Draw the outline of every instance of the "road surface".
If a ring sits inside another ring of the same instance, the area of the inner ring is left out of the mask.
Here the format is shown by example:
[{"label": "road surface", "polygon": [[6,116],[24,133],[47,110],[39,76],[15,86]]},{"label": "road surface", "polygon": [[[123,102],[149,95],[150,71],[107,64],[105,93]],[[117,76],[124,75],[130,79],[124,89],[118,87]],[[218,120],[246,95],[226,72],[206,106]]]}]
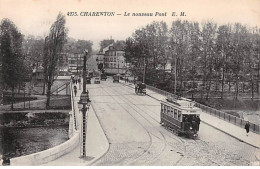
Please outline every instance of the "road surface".
[{"label": "road surface", "polygon": [[235,139],[203,123],[200,126],[199,137],[195,140],[177,136],[164,128],[159,124],[160,120],[160,102],[148,96],[136,95],[133,89],[128,86],[118,83],[114,83],[108,77],[107,81],[101,81],[101,84],[95,84],[87,85],[94,110],[108,139],[110,146],[108,152],[92,165],[100,166],[107,165],[151,166],[161,165],[166,166],[183,166],[192,165],[209,166],[252,165],[260,164],[257,155],[259,154],[259,150]]}]

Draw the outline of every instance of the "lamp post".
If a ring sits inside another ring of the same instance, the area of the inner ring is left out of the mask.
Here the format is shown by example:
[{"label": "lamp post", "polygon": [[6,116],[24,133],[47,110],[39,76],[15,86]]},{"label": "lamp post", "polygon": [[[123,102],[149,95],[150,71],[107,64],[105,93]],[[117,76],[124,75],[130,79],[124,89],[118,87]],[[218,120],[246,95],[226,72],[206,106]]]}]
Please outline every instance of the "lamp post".
[{"label": "lamp post", "polygon": [[83,76],[83,90],[80,96],[80,99],[78,103],[79,109],[80,110],[82,111],[82,121],[81,140],[82,141],[81,146],[81,158],[86,159],[86,134],[87,126],[86,128],[87,118],[87,110],[89,109],[90,103],[91,102],[89,98],[88,91],[86,91],[86,57],[87,59],[88,50],[85,51],[84,59]]}]

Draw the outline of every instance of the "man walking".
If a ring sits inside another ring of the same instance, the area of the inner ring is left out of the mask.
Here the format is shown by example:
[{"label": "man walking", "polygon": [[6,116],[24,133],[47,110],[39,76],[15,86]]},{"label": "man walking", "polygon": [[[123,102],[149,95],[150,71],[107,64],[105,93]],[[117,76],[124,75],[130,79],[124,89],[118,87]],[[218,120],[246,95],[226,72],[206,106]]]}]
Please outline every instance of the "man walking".
[{"label": "man walking", "polygon": [[245,123],[246,135],[248,136],[250,125],[248,120],[246,124]]},{"label": "man walking", "polygon": [[197,131],[199,131],[199,128],[200,122],[201,121],[198,115],[195,120],[197,124]]},{"label": "man walking", "polygon": [[77,92],[77,88],[78,87],[74,86],[74,91],[76,97]]}]

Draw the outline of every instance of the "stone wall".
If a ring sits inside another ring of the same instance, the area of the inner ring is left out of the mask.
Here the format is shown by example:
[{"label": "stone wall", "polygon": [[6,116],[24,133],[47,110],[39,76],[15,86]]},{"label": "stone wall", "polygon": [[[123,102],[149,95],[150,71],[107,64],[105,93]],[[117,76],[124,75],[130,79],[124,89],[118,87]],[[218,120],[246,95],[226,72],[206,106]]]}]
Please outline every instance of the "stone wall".
[{"label": "stone wall", "polygon": [[63,143],[62,144],[47,150],[32,154],[20,157],[14,158],[10,160],[10,165],[13,166],[25,166],[40,165],[54,160],[66,154],[74,149],[79,143],[79,139],[80,135],[79,132],[76,132],[72,138],[71,138],[67,141]]}]

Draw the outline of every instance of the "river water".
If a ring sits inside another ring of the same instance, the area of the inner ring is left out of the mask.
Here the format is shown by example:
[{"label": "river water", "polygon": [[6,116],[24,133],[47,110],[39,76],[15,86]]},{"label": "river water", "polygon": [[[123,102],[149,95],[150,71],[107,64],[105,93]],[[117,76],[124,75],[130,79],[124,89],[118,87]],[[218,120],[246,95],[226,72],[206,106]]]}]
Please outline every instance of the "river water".
[{"label": "river water", "polygon": [[10,158],[12,158],[30,154],[45,150],[56,146],[68,140],[68,131],[69,127],[68,125],[64,126],[58,126],[30,127],[0,127],[0,156],[4,155]]}]

